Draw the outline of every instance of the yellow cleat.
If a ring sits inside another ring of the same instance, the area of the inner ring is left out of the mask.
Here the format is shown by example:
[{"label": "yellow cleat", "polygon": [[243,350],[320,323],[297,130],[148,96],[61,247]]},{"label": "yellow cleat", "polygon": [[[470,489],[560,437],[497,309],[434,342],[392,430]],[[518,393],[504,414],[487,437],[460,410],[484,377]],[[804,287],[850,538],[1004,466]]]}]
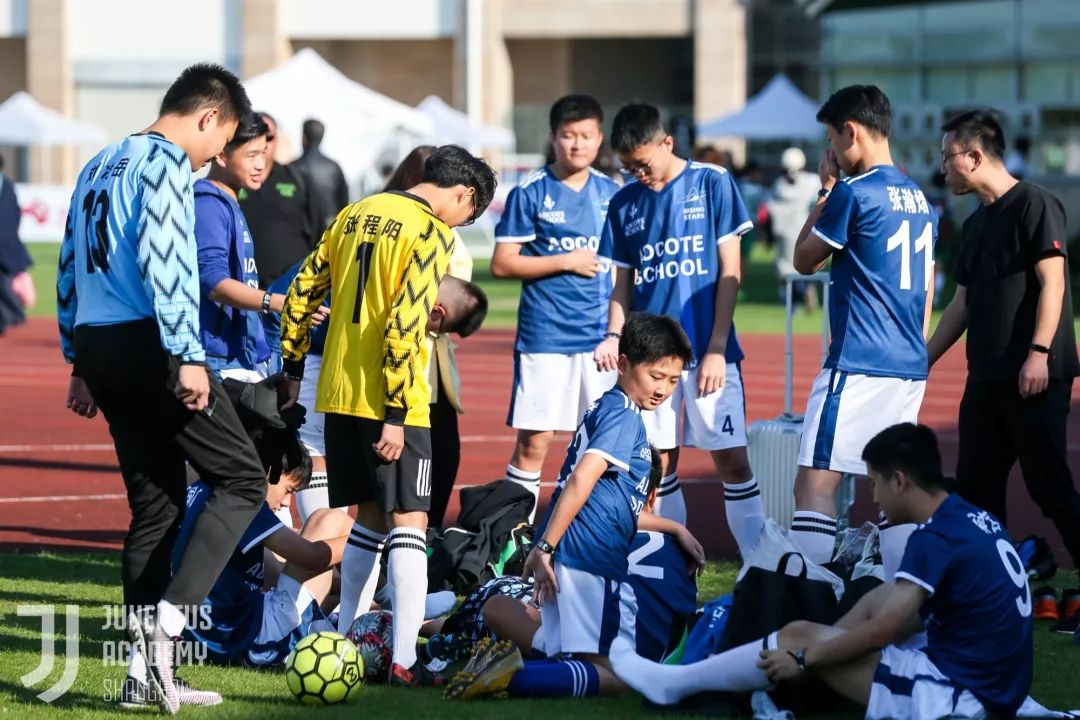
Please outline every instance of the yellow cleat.
[{"label": "yellow cleat", "polygon": [[507,640],[485,644],[483,639],[476,647],[474,654],[467,666],[452,679],[444,692],[444,698],[464,700],[488,696],[504,695],[514,674],[525,666],[520,651],[513,643]]}]

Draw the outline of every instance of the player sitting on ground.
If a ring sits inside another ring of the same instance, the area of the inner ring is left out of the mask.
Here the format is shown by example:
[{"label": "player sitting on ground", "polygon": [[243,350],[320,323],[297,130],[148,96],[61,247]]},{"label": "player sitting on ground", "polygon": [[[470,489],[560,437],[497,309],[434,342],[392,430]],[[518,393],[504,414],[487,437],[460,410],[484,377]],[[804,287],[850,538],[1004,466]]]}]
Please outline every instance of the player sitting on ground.
[{"label": "player sitting on ground", "polygon": [[[486,637],[477,644],[471,664],[451,683],[446,695],[456,699],[467,699],[505,692],[512,697],[584,697],[598,694],[600,689],[599,672],[592,663],[572,658],[522,659],[533,654],[532,643],[541,627],[541,613],[531,602],[500,594],[490,598],[482,608],[483,623],[503,642],[496,643]],[[623,599],[625,611],[634,613],[636,650],[645,658],[662,662],[676,651],[679,655],[685,641],[688,621],[696,611],[697,589],[694,576],[705,560],[702,548],[683,526],[677,526],[677,534],[639,530],[634,537],[628,559],[627,592]],[[643,513],[651,513],[662,476],[659,453],[652,456],[648,498]]]},{"label": "player sitting on ground", "polygon": [[[591,359],[591,351],[604,337],[607,303],[611,291],[610,262],[597,256],[604,219],[610,199],[619,188],[615,182],[592,167],[603,141],[603,113],[598,101],[586,95],[569,95],[554,102],[549,115],[554,162],[526,176],[508,195],[505,210],[495,230],[496,242],[490,269],[495,277],[522,280],[514,354],[514,383],[507,423],[518,431],[517,440],[505,477],[529,490],[536,499],[539,493],[541,470],[556,431],[574,432],[587,408],[616,382],[614,367],[602,372]],[[528,521],[533,522],[535,502]]]},{"label": "player sitting on ground", "polygon": [[[532,647],[550,658],[570,653],[594,667],[597,674],[591,691],[612,692],[622,687],[610,670],[607,653],[616,634],[625,634],[631,647],[634,641],[634,601],[626,582],[628,555],[649,490],[651,455],[640,412],[656,408],[671,394],[692,354],[688,338],[675,320],[666,316],[643,315],[631,318],[620,341],[617,384],[588,409],[568,449],[548,515],[536,532],[537,542],[526,561],[523,577],[535,577],[534,601],[541,607],[541,630],[531,640]],[[672,522],[647,513],[640,518],[640,529],[689,534]]]},{"label": "player sitting on ground", "polygon": [[382,192],[345,208],[303,265],[290,288],[282,316],[281,341],[289,407],[298,397],[310,340],[310,320],[332,287],[336,310],[330,318],[314,410],[324,413],[329,502],[334,507],[357,505],[357,518],[343,559],[339,631],[344,632],[373,599],[384,542],[389,544],[387,569],[394,611],[394,648],[390,683],[407,686],[442,682],[417,661],[415,644],[423,620],[427,583],[426,530],[431,491],[430,388],[422,370],[426,367],[425,321],[438,314],[439,330],[467,336],[481,324],[487,305],[482,296],[462,291],[443,307],[435,305],[440,281],[446,275],[455,240],[450,228],[473,222],[489,206],[497,180],[489,166],[460,147],[450,145],[437,148],[425,163],[423,181],[406,191]]},{"label": "player sitting on ground", "polygon": [[[885,429],[868,442],[862,454],[868,468],[874,499],[891,523],[921,523],[910,537],[894,584],[884,584],[869,594],[834,627],[797,621],[766,637],[687,666],[667,667],[640,658],[629,644],[617,639],[611,647],[611,663],[618,677],[656,703],[669,704],[704,691],[751,692],[812,672],[844,697],[867,708],[867,719],[1013,717],[1030,689],[1033,664],[1031,598],[1024,567],[996,518],[946,491],[937,441],[931,429],[907,423]],[[922,629],[925,620],[928,640],[924,649],[902,649],[896,644]]]},{"label": "player sitting on ground", "polygon": [[764,518],[760,491],[752,473],[746,451],[745,406],[740,366],[743,356],[734,331],[733,317],[741,276],[740,238],[753,227],[732,175],[722,167],[685,160],[674,155],[674,141],[663,126],[658,108],[648,105],[626,105],[613,121],[612,142],[626,173],[638,180],[627,184],[612,198],[598,254],[612,259],[616,279],[609,306],[608,334],[593,355],[601,369],[614,369],[618,347],[617,337],[630,310],[658,313],[678,318],[690,337],[694,355],[667,403],[643,416],[649,439],[662,453],[665,476],[659,493],[658,514],[686,524],[686,505],[676,477],[680,445],[708,450],[724,486],[726,519],[740,549],[745,554],[757,540]]}]

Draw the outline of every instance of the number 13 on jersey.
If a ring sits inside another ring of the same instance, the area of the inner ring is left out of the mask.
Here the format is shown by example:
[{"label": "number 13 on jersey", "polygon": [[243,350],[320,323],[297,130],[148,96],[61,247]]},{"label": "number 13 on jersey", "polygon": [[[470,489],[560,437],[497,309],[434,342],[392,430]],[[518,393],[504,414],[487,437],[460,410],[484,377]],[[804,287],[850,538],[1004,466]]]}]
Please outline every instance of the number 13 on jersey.
[{"label": "number 13 on jersey", "polygon": [[[900,254],[900,273],[899,286],[901,290],[912,290],[911,263],[912,248],[911,235],[911,221],[905,218],[898,229],[887,241],[887,252],[891,253],[899,248]],[[932,269],[934,264],[933,251],[933,226],[931,222],[925,222],[922,231],[914,241],[914,253],[917,261],[920,253],[922,254],[923,274],[923,290],[928,290],[932,279]]]}]

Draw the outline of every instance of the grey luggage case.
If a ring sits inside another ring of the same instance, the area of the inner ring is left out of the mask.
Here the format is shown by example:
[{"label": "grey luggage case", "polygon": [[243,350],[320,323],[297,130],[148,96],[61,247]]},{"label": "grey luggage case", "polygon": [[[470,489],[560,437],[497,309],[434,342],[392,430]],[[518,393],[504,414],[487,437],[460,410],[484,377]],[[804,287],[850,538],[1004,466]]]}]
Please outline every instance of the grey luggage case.
[{"label": "grey luggage case", "polygon": [[[818,273],[811,276],[790,275],[785,278],[786,339],[784,412],[777,418],[755,422],[749,426],[747,439],[750,464],[761,490],[765,514],[783,527],[789,528],[795,507],[793,491],[794,480],[797,470],[797,459],[802,435],[803,415],[793,414],[793,282],[799,280],[818,282],[823,286],[822,301],[823,315],[822,360],[827,356],[829,339],[828,305],[829,301],[829,274]],[[847,515],[854,498],[854,477],[845,475],[837,492],[838,526],[846,526]]]}]

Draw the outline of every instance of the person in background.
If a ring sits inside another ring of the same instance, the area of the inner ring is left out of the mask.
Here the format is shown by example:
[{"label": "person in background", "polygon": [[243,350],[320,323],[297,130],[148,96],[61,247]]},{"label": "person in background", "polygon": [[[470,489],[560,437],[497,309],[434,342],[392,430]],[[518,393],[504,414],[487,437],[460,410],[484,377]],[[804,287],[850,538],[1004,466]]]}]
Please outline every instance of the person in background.
[{"label": "person in background", "polygon": [[[431,388],[430,410],[432,453],[431,484],[431,506],[428,512],[428,527],[441,527],[460,465],[461,447],[457,414],[464,412],[460,397],[460,379],[458,375],[453,343],[445,333],[428,333],[425,338],[429,361],[427,375]],[[391,174],[384,191],[405,191],[421,182],[424,171],[424,164],[436,147],[431,145],[421,145],[412,150]],[[473,260],[456,229],[452,229],[456,241],[450,260],[448,274],[465,281],[472,281]]]},{"label": "person in background", "polygon": [[[749,159],[738,174],[737,183],[745,204],[752,217],[756,217],[760,207],[766,196],[766,192],[762,170],[758,163]],[[744,261],[750,257],[754,244],[760,239],[759,230],[755,227],[743,235],[741,246],[741,251]]]},{"label": "person in background", "polygon": [[246,219],[254,244],[255,260],[259,273],[259,287],[265,289],[299,260],[307,256],[318,242],[320,236],[316,232],[322,221],[315,218],[304,178],[291,166],[276,162],[275,156],[279,131],[275,119],[266,112],[257,113],[268,126],[266,158],[262,187],[257,190],[240,189],[237,198]]},{"label": "person in background", "polygon": [[1025,136],[1018,136],[1014,142],[1013,149],[1006,153],[1004,159],[1004,165],[1009,174],[1018,180],[1023,179],[1028,173],[1028,157],[1030,153],[1031,145],[1031,139]]},{"label": "person in background", "polygon": [[[14,182],[8,177],[0,173],[0,335],[9,326],[16,326],[25,322],[25,309],[33,306],[37,300],[33,279],[29,272],[32,261],[18,234],[21,212],[15,193]],[[0,170],[3,170],[3,158],[0,156]]]},{"label": "person in background", "polygon": [[312,216],[317,224],[313,228],[316,241],[333,221],[339,211],[349,203],[348,186],[343,172],[339,164],[322,153],[319,147],[324,137],[325,127],[323,123],[314,119],[304,120],[302,128],[302,138],[303,154],[291,164],[292,168],[302,174],[305,181]]},{"label": "person in background", "polygon": [[[783,173],[774,183],[765,204],[770,216],[775,246],[775,266],[783,298],[784,277],[797,272],[793,263],[796,242],[806,220],[807,215],[817,202],[820,182],[816,174],[805,171],[806,158],[801,148],[789,147],[781,154]],[[803,305],[808,313],[816,307],[816,286],[813,282],[795,281],[793,288],[794,302]]]}]

